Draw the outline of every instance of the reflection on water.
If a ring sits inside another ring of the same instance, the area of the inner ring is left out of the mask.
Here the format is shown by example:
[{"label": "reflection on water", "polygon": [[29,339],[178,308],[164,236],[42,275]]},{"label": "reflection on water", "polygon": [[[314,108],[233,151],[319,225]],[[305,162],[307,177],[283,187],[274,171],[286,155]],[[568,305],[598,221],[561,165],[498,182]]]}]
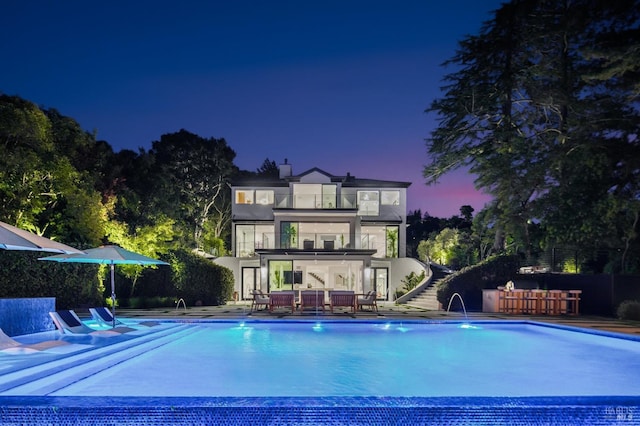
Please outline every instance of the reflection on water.
[{"label": "reflection on water", "polygon": [[195,324],[196,332],[91,376],[57,392],[52,395],[169,396],[498,396],[640,395],[640,343],[522,324],[426,324],[417,322],[397,323],[339,323],[335,322],[281,323],[248,322],[243,324]]}]

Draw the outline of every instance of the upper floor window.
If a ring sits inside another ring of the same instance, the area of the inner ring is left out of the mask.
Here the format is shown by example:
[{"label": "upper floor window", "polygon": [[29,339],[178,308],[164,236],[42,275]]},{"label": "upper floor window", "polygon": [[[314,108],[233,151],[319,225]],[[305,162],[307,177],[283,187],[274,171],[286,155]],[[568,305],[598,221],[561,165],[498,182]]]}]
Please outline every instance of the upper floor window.
[{"label": "upper floor window", "polygon": [[236,190],[235,195],[235,203],[238,204],[253,204],[254,202],[254,191],[252,190]]},{"label": "upper floor window", "polygon": [[375,216],[379,215],[379,195],[378,191],[357,191],[358,214],[362,216]]},{"label": "upper floor window", "polygon": [[400,203],[400,191],[396,190],[385,190],[381,191],[381,204],[384,205],[399,205]]},{"label": "upper floor window", "polygon": [[334,184],[293,184],[294,208],[299,209],[331,209],[336,208],[337,192],[337,186]]},{"label": "upper floor window", "polygon": [[255,192],[256,204],[266,205],[270,205],[274,204],[274,191],[272,190],[256,190]]},{"label": "upper floor window", "polygon": [[322,187],[322,209],[329,209],[336,208],[337,190],[337,186],[332,184],[323,184]]},{"label": "upper floor window", "polygon": [[270,205],[274,204],[274,190],[236,190],[235,195],[235,204],[251,204]]}]

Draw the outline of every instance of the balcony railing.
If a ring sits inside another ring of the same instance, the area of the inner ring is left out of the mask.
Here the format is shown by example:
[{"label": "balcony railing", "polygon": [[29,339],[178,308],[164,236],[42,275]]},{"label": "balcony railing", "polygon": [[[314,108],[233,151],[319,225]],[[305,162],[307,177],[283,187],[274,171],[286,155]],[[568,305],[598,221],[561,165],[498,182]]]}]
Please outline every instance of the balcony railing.
[{"label": "balcony railing", "polygon": [[[345,234],[309,233],[302,233],[293,235],[277,234],[274,239],[272,234],[269,238],[263,238],[262,241],[250,241],[246,242],[238,241],[236,244],[236,256],[241,257],[247,257],[254,256],[256,250],[265,249],[274,249],[319,250],[366,249],[377,250],[377,256],[384,256],[385,243],[372,234],[361,234],[356,236],[357,245],[349,240],[349,235]],[[275,246],[274,242],[279,242],[279,246]]]},{"label": "balcony railing", "polygon": [[309,209],[332,209],[341,208],[345,209],[352,208],[356,208],[356,198],[355,194],[347,194],[337,197],[333,195],[311,194],[300,194],[294,195],[286,194],[276,194],[275,199],[275,208],[282,208]]}]

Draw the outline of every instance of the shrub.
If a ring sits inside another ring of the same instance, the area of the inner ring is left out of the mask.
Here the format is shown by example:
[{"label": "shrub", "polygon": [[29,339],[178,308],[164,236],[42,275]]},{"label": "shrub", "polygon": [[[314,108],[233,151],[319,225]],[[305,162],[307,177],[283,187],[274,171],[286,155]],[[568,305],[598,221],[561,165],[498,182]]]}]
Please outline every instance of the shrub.
[{"label": "shrub", "polygon": [[489,288],[495,289],[498,285],[502,285],[506,282],[513,279],[517,272],[519,267],[519,257],[514,255],[510,256],[504,255],[490,258],[474,266],[467,267],[448,276],[438,283],[437,294],[437,299],[443,306],[447,306],[451,297],[458,292],[463,299],[467,310],[472,311],[480,311],[482,308],[482,290]]},{"label": "shrub", "polygon": [[[161,297],[158,296],[154,297],[135,297],[124,299],[118,299],[118,303],[123,307],[135,309],[148,309],[153,308],[172,307],[176,307],[175,298],[171,297]],[[107,299],[109,304],[110,304],[110,299]]]},{"label": "shrub", "polygon": [[617,318],[624,320],[631,320],[640,321],[640,301],[634,300],[626,300],[621,303],[618,307],[617,312]]},{"label": "shrub", "polygon": [[403,279],[400,281],[404,284],[403,289],[408,292],[416,288],[419,283],[424,279],[426,275],[426,271],[423,270],[420,274],[417,274],[413,271],[409,274]]},{"label": "shrub", "polygon": [[56,297],[56,309],[71,309],[83,306],[92,306],[101,303],[100,284],[97,265],[74,263],[63,263],[44,261],[39,261],[38,258],[51,255],[46,253],[19,251],[12,252],[3,250],[0,257],[0,297],[11,298]]},{"label": "shrub", "polygon": [[134,303],[141,307],[168,307],[175,306],[175,301],[183,298],[188,306],[203,305],[222,305],[232,299],[234,284],[232,271],[207,259],[187,251],[180,250],[171,253],[166,260],[170,263],[171,267],[146,268],[140,278],[133,296],[140,299],[127,302],[133,307]]},{"label": "shrub", "polygon": [[232,271],[225,267],[215,264],[209,260],[185,251],[174,252],[174,258],[171,263],[173,271],[173,278],[178,292],[176,297],[185,299],[187,305],[192,306],[197,304],[208,305],[224,305],[227,301],[232,299],[234,284],[234,279]]}]

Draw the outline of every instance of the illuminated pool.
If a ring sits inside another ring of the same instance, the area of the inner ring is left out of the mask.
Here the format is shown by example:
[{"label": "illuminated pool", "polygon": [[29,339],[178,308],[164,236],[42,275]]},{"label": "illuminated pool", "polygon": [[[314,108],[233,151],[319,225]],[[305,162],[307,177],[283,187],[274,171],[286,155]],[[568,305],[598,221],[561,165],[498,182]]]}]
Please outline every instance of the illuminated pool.
[{"label": "illuminated pool", "polygon": [[104,405],[105,416],[121,415],[124,406],[129,419],[138,420],[140,410],[146,413],[146,419],[162,418],[162,424],[171,424],[173,417],[199,415],[224,424],[323,424],[322,418],[327,424],[386,424],[392,420],[410,424],[442,424],[464,416],[471,422],[490,424],[528,424],[528,420],[554,419],[551,423],[602,424],[633,424],[640,419],[640,342],[608,333],[598,335],[529,322],[476,322],[471,324],[419,322],[259,321],[245,322],[216,321],[175,326],[153,336],[142,335],[78,354],[60,357],[58,367],[45,370],[52,361],[36,366],[45,371],[7,386],[0,376],[0,413],[6,415],[7,406],[38,411],[55,404],[58,413],[94,412]]}]

